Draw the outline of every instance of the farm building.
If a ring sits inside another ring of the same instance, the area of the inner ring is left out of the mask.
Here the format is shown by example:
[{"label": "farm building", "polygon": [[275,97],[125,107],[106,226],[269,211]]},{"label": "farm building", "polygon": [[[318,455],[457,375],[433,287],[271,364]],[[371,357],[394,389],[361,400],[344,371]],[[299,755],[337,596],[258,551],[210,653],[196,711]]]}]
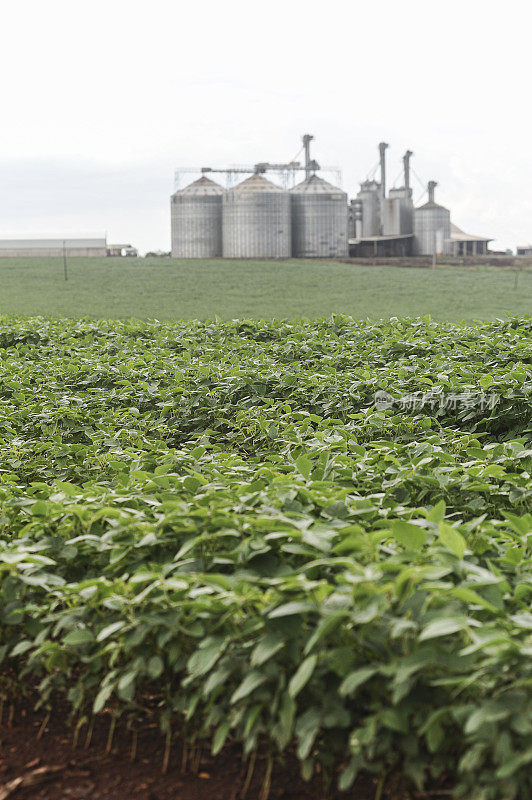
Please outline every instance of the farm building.
[{"label": "farm building", "polygon": [[486,255],[488,252],[488,244],[493,239],[472,235],[466,233],[457,226],[451,222],[450,238],[448,242],[448,254],[454,256],[469,256]]},{"label": "farm building", "polygon": [[61,239],[0,239],[0,258],[35,257],[61,257],[65,255],[69,257],[105,257],[107,253],[107,244],[105,238],[69,238]]},{"label": "farm building", "polygon": [[419,207],[414,207],[410,182],[410,160],[413,153],[409,149],[403,157],[403,186],[386,191],[386,143],[379,143],[380,182],[374,179],[364,181],[356,198],[351,201],[349,210],[350,232],[350,255],[358,257],[391,257],[417,255],[426,256],[434,253],[450,256],[479,256],[488,254],[488,245],[492,238],[467,234],[451,222],[449,210],[435,202],[436,181],[429,181],[427,187],[428,201]]},{"label": "farm building", "polygon": [[138,251],[135,247],[128,243],[119,243],[117,244],[111,244],[107,245],[107,256],[114,257],[138,257]]},{"label": "farm building", "polygon": [[[357,196],[349,202],[345,192],[322,178],[317,172],[339,172],[336,167],[323,167],[310,157],[310,142],[314,137],[308,134],[303,137],[304,162],[294,161],[282,163],[260,162],[252,166],[185,168],[176,171],[176,186],[184,173],[201,173],[201,177],[173,194],[171,200],[172,256],[182,258],[343,258],[348,254],[354,257],[400,257],[440,255],[455,257],[488,255],[488,245],[493,238],[468,234],[452,223],[450,211],[434,201],[435,180],[427,182],[428,201],[418,207],[414,205],[410,162],[414,152],[407,150],[402,158],[401,183],[388,189],[386,181],[386,142],[379,143],[379,160],[374,169],[361,184]],[[226,173],[227,189],[208,178],[205,174]],[[276,174],[283,186],[279,186],[263,177],[266,172]],[[298,171],[304,171],[305,179],[295,186]],[[236,186],[232,183],[240,174],[248,176]]]}]

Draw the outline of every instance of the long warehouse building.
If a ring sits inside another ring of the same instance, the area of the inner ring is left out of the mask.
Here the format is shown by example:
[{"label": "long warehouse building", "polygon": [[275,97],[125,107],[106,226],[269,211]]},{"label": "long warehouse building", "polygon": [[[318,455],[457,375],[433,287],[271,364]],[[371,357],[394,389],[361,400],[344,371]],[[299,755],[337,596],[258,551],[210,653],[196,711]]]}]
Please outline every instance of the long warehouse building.
[{"label": "long warehouse building", "polygon": [[107,243],[105,238],[66,238],[64,239],[0,239],[0,258],[35,257],[61,257],[65,255],[69,257],[105,257],[107,253]]}]

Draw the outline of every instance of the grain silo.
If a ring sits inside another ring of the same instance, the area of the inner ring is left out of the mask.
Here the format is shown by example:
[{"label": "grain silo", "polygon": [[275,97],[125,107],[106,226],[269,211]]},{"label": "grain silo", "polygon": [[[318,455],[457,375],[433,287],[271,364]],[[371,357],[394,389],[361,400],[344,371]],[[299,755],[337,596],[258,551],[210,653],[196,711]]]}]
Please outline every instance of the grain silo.
[{"label": "grain silo", "polygon": [[296,258],[318,257],[329,258],[346,257],[348,252],[347,231],[347,194],[315,175],[311,175],[291,190],[292,236],[292,253]]},{"label": "grain silo", "polygon": [[389,191],[389,196],[385,198],[383,203],[384,213],[383,226],[384,234],[389,236],[408,235],[413,233],[413,215],[414,211],[412,197],[412,189],[402,187],[400,188],[394,188]]},{"label": "grain silo", "polygon": [[383,223],[384,235],[392,236],[409,235],[413,234],[413,227],[414,207],[412,197],[412,190],[410,186],[410,161],[413,154],[412,150],[407,150],[403,157],[404,185],[399,188],[392,188],[389,192],[389,197],[384,199],[384,216]]},{"label": "grain silo", "polygon": [[223,197],[223,256],[227,258],[288,258],[291,254],[291,232],[290,195],[259,174],[254,174],[226,192]]},{"label": "grain silo", "polygon": [[171,216],[172,258],[205,258],[222,257],[222,200],[224,193],[223,188],[207,177],[203,176],[182,190],[175,193],[171,199]]},{"label": "grain silo", "polygon": [[431,255],[446,252],[450,238],[450,211],[434,201],[434,190],[437,184],[435,181],[430,181],[428,185],[429,200],[426,204],[414,210],[414,254],[419,255]]},{"label": "grain silo", "polygon": [[363,181],[356,199],[361,203],[362,210],[361,232],[356,234],[362,238],[372,237],[380,234],[381,230],[381,185],[373,180]]}]

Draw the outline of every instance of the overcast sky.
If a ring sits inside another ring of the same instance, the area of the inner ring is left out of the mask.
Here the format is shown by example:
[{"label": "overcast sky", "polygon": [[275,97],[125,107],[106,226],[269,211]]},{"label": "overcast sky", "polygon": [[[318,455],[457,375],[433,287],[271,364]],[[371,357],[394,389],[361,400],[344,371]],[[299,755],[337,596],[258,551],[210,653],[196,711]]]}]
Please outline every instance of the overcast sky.
[{"label": "overcast sky", "polygon": [[[468,232],[495,237],[495,247],[505,248],[532,241],[532,184],[530,80],[532,6],[525,0],[448,0],[439,4],[427,0],[297,1],[205,0],[196,3],[123,0],[46,0],[22,0],[2,6],[2,113],[0,129],[0,235],[69,235],[107,232],[110,241],[131,242],[143,250],[170,247],[169,201],[176,166],[221,165],[290,159],[298,152],[302,133],[315,134],[314,158],[342,168],[343,187],[352,197],[377,160],[377,142],[388,141],[389,182],[400,172],[400,158],[407,147],[414,151],[413,167],[422,180],[438,180],[437,200],[451,209],[453,221]],[[415,183],[415,199],[423,192]]]}]

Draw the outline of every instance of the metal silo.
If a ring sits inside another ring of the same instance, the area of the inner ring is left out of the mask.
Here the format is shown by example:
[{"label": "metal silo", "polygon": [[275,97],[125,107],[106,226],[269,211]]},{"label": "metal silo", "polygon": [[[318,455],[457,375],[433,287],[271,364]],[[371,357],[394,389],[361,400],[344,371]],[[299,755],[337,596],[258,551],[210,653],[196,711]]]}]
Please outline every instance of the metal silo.
[{"label": "metal silo", "polygon": [[379,235],[381,231],[381,185],[374,180],[362,182],[357,198],[362,203],[362,214],[361,237],[364,238]]},{"label": "metal silo", "polygon": [[403,187],[389,190],[389,196],[384,201],[384,235],[404,235],[413,233],[413,214],[414,212],[411,189]]},{"label": "metal silo", "polygon": [[430,255],[442,253],[446,251],[450,237],[450,211],[434,201],[434,190],[437,182],[431,181],[428,186],[429,200],[426,204],[414,210],[414,254],[419,255]]},{"label": "metal silo", "polygon": [[222,253],[222,200],[224,193],[223,188],[213,181],[206,177],[202,177],[183,189],[175,193],[171,199],[171,215],[172,257],[179,258],[207,258],[220,257]]},{"label": "metal silo", "polygon": [[292,236],[292,254],[299,258],[314,257],[331,258],[346,257],[348,252],[347,231],[347,194],[316,175],[312,175],[291,190]]},{"label": "metal silo", "polygon": [[291,254],[290,195],[259,174],[254,174],[225,193],[223,199],[223,256],[227,258],[288,258]]}]

